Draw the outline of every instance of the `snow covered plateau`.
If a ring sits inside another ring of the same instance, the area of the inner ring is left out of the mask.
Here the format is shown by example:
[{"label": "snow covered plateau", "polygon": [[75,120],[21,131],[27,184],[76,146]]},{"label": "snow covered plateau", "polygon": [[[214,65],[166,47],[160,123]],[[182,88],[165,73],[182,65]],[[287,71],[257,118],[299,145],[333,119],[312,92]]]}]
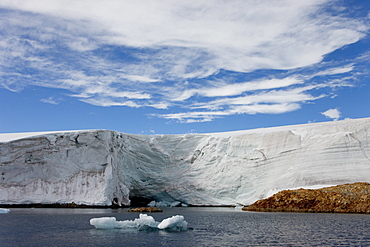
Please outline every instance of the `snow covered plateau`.
[{"label": "snow covered plateau", "polygon": [[193,205],[247,205],[285,189],[301,188],[316,188],[354,182],[370,182],[370,118],[299,125],[231,132],[206,134],[162,135],[141,135],[127,134],[106,130],[70,131],[65,132],[0,134],[0,204],[69,203],[108,206],[114,203],[121,205],[129,205],[131,197],[142,197],[161,202],[180,202]]}]

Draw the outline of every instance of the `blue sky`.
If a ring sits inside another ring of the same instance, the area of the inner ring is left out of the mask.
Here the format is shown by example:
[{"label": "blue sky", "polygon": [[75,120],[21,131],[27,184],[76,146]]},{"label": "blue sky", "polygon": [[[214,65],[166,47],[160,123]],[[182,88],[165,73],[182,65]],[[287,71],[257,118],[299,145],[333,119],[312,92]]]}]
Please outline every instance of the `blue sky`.
[{"label": "blue sky", "polygon": [[90,129],[107,129],[136,134],[172,134],[217,132],[366,117],[370,116],[370,92],[369,73],[370,41],[369,37],[370,1],[356,0],[311,0],[307,1],[285,0],[176,1],[166,0],[75,1],[59,0],[0,0],[0,133]]}]

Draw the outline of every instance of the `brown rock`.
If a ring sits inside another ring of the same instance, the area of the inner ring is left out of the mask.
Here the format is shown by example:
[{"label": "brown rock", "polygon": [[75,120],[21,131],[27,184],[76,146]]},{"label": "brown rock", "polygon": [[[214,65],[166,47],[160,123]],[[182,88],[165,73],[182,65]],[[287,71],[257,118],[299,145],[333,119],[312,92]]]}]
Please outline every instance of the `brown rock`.
[{"label": "brown rock", "polygon": [[306,212],[337,213],[370,213],[370,183],[354,183],[352,184],[347,184],[313,190],[312,189],[285,190],[275,194],[269,198],[257,201],[251,205],[242,208],[245,211],[269,211],[292,212]]},{"label": "brown rock", "polygon": [[152,213],[155,212],[163,212],[163,210],[159,208],[155,207],[141,207],[139,208],[133,208],[126,211],[129,212],[141,212],[139,213],[148,212]]}]

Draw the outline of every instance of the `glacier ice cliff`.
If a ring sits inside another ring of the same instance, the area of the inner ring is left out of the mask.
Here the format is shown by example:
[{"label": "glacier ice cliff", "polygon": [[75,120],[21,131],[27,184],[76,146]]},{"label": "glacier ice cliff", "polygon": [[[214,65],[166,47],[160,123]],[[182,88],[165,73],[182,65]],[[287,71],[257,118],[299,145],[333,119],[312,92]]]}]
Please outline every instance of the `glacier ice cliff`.
[{"label": "glacier ice cliff", "polygon": [[143,197],[151,200],[173,202],[177,201],[192,205],[247,205],[285,189],[299,188],[322,187],[354,182],[370,182],[370,118],[299,125],[231,132],[206,134],[162,135],[141,135],[127,134],[106,130],[94,130],[46,133],[18,134],[13,136],[9,134],[0,134],[0,204],[69,203],[95,205],[130,204],[130,197]]}]

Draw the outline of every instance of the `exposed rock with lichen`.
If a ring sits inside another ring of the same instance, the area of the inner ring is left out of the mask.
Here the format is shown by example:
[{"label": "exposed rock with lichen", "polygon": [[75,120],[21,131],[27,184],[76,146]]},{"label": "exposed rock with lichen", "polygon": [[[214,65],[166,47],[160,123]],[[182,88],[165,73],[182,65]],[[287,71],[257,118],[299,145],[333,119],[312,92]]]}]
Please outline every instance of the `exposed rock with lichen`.
[{"label": "exposed rock with lichen", "polygon": [[156,212],[163,212],[163,210],[159,208],[155,207],[141,207],[139,208],[133,208],[126,211],[129,212],[140,212],[138,213],[149,212],[151,213]]},{"label": "exposed rock with lichen", "polygon": [[309,212],[332,213],[370,213],[370,183],[353,183],[318,189],[307,189],[287,190],[281,191],[266,199],[257,201],[251,205],[242,208],[245,211],[269,211],[292,212]]}]

